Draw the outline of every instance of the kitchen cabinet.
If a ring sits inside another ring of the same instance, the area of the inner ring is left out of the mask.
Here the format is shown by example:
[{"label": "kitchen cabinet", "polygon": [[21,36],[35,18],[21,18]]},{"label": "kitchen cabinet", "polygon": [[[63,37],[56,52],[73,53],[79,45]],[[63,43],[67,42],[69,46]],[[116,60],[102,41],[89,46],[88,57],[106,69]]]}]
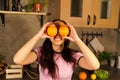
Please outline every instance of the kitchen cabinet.
[{"label": "kitchen cabinet", "polygon": [[60,18],[66,21],[76,27],[93,28],[118,28],[118,24],[119,8],[119,0],[59,0],[61,1],[60,4]]}]

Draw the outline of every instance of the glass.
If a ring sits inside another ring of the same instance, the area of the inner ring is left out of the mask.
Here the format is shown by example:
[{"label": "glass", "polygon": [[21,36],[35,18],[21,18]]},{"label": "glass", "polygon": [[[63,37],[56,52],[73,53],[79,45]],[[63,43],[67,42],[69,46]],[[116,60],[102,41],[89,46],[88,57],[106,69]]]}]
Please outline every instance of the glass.
[{"label": "glass", "polygon": [[82,12],[83,0],[71,0],[71,15],[70,13],[71,17],[82,17]]},{"label": "glass", "polygon": [[101,0],[101,18],[106,19],[110,19],[111,17],[111,0]]}]

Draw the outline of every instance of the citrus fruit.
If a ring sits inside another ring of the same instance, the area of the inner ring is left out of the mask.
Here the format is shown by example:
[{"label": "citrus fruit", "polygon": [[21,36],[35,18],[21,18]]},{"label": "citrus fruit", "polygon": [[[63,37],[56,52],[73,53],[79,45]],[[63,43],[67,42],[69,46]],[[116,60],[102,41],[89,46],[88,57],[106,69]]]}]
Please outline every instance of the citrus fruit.
[{"label": "citrus fruit", "polygon": [[66,26],[60,26],[59,30],[59,34],[62,36],[67,36],[69,33],[69,28]]},{"label": "citrus fruit", "polygon": [[96,74],[92,73],[94,74],[91,74],[91,79],[94,80],[96,79]]},{"label": "citrus fruit", "polygon": [[57,29],[55,25],[50,25],[47,29],[47,34],[52,37],[55,37],[53,36],[57,35]]},{"label": "citrus fruit", "polygon": [[86,72],[79,72],[79,79],[82,80],[86,80],[87,76]]}]

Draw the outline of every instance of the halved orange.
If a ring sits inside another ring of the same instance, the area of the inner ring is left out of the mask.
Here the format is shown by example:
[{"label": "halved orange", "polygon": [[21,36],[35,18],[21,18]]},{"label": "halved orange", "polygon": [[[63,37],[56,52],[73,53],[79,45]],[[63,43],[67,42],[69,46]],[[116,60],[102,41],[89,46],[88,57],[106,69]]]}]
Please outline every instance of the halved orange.
[{"label": "halved orange", "polygon": [[50,25],[47,29],[47,34],[52,37],[56,36],[57,34],[57,29],[55,25]]},{"label": "halved orange", "polygon": [[60,26],[59,30],[59,34],[62,36],[67,36],[69,34],[69,30],[68,26]]}]

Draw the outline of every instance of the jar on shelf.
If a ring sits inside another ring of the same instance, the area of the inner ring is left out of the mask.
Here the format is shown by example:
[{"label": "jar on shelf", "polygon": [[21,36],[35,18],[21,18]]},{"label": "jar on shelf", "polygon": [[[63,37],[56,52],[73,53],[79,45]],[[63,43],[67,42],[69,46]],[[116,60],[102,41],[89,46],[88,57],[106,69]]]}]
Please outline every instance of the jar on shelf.
[{"label": "jar on shelf", "polygon": [[40,12],[41,10],[41,3],[36,2],[35,4],[34,2],[34,11],[36,12]]}]

